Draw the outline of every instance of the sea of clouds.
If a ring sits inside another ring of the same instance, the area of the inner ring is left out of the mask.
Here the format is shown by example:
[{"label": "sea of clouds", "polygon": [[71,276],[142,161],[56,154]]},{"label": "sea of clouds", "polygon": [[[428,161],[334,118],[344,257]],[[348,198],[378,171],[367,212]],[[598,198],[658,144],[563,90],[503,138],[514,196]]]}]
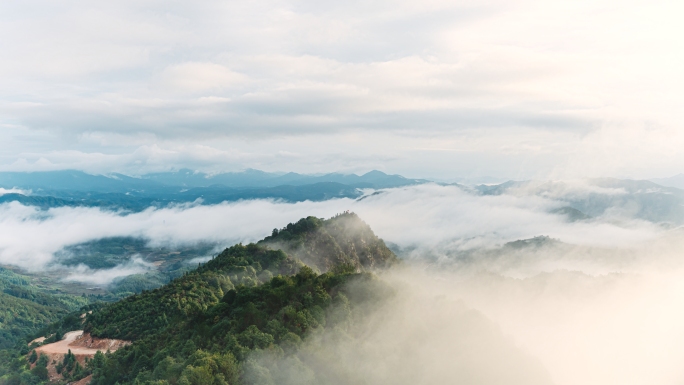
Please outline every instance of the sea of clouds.
[{"label": "sea of clouds", "polygon": [[429,184],[382,191],[359,200],[337,199],[320,202],[287,203],[273,200],[253,200],[223,203],[216,205],[186,204],[163,208],[152,208],[136,213],[126,213],[83,207],[62,207],[45,210],[13,202],[0,205],[0,262],[34,270],[40,269],[52,261],[55,253],[66,246],[108,237],[130,236],[148,239],[152,245],[177,245],[208,241],[229,245],[234,243],[256,241],[270,234],[271,230],[310,215],[325,218],[347,210],[355,212],[385,241],[403,247],[416,247],[422,250],[465,249],[494,247],[510,241],[544,235],[570,244],[603,247],[628,247],[655,240],[665,232],[659,225],[636,219],[617,222],[600,218],[588,221],[570,222],[564,216],[550,213],[565,204],[555,199],[530,195],[513,195],[483,196],[472,194],[457,187]]},{"label": "sea of clouds", "polygon": [[[600,217],[574,222],[552,211],[566,205],[557,196],[515,193],[484,197],[457,187],[429,184],[381,191],[358,200],[340,199],[318,202],[287,203],[273,200],[252,200],[211,205],[189,204],[130,213],[106,211],[95,208],[58,208],[43,210],[14,203],[0,204],[0,263],[34,271],[49,269],[56,253],[66,246],[103,238],[126,236],[148,239],[151,245],[170,247],[208,241],[227,246],[235,243],[257,241],[284,225],[309,215],[326,218],[349,209],[357,214],[406,261],[402,267],[382,276],[399,294],[356,329],[367,345],[323,344],[327,355],[337,357],[335,363],[374,383],[417,383],[528,384],[535,383],[578,384],[674,384],[684,379],[681,363],[684,359],[684,264],[681,257],[684,241],[681,230],[637,219]],[[153,267],[136,258],[116,268],[96,271],[81,266],[71,270],[64,279],[98,285],[126,275],[149,270]],[[555,241],[530,248],[506,248],[505,243],[544,235]],[[321,344],[312,338],[302,350],[319,351]],[[411,355],[396,354],[411,349]]]}]

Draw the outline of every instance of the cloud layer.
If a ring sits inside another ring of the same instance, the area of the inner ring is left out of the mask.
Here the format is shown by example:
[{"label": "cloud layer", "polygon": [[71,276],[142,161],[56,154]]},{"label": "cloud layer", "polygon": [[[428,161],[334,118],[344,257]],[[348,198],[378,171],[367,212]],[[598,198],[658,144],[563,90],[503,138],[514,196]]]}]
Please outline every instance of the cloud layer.
[{"label": "cloud layer", "polygon": [[7,169],[79,168],[97,172],[126,171],[134,173],[185,166],[207,170],[252,167],[310,172],[379,168],[412,175],[448,177],[492,174],[510,176],[606,174],[651,176],[679,172],[684,165],[678,151],[684,139],[678,129],[682,122],[675,101],[682,85],[679,28],[680,5],[671,2],[611,1],[542,2],[529,0],[472,2],[460,1],[345,3],[263,0],[240,4],[208,0],[185,5],[151,1],[121,1],[114,5],[73,0],[57,3],[33,0],[0,4],[0,33],[20,37],[0,42],[4,54],[0,62],[0,164]]},{"label": "cloud layer", "polygon": [[107,237],[131,236],[149,239],[153,245],[190,244],[205,241],[214,242],[228,246],[234,243],[256,241],[270,234],[271,230],[310,215],[325,218],[346,210],[355,211],[385,240],[405,248],[416,248],[421,252],[446,257],[448,252],[495,247],[510,241],[544,235],[572,244],[590,247],[623,247],[636,246],[659,238],[664,232],[658,226],[642,221],[622,221],[616,224],[608,220],[569,223],[564,216],[548,213],[563,204],[551,199],[532,196],[476,196],[451,186],[421,185],[404,188],[391,189],[358,201],[343,199],[315,202],[285,203],[268,200],[251,200],[208,206],[189,204],[160,209],[151,208],[142,212],[124,215],[92,208],[56,208],[45,211],[21,205],[16,202],[0,205],[0,263],[17,265],[29,269],[41,268],[52,261],[54,253],[66,246]]}]

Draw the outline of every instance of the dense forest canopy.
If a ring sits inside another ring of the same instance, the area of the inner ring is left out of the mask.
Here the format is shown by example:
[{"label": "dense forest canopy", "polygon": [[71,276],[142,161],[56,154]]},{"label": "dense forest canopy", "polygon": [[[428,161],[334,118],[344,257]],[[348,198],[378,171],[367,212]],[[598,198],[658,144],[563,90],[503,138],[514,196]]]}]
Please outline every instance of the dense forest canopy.
[{"label": "dense forest canopy", "polygon": [[[69,329],[80,327],[80,313],[90,311],[82,327],[93,336],[129,340],[132,344],[113,353],[98,354],[82,368],[66,355],[61,367],[71,368],[64,373],[65,380],[75,380],[92,374],[92,384],[280,384],[285,368],[279,368],[280,359],[287,357],[306,373],[311,383],[335,383],[335,373],[311,370],[315,357],[298,352],[302,341],[313,335],[332,329],[349,339],[353,322],[374,306],[366,306],[392,295],[392,290],[372,273],[396,264],[398,259],[356,214],[344,213],[327,220],[309,217],[275,230],[270,236],[255,244],[238,244],[228,248],[206,263],[159,288],[141,292],[111,304],[87,306],[67,315],[65,309],[63,319],[38,332],[52,335],[52,341]],[[24,348],[8,359],[12,362],[0,379],[0,384],[33,384],[43,381],[29,363],[38,361]],[[271,360],[255,360],[254,357],[271,357]]]}]

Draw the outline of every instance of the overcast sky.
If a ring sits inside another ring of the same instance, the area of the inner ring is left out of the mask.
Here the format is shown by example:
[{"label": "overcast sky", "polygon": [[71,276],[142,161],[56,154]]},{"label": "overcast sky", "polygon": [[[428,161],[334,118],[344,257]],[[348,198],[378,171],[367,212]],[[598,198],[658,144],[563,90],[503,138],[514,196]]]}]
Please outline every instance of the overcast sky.
[{"label": "overcast sky", "polygon": [[325,172],[363,172],[373,169],[415,177],[453,178],[490,175],[507,178],[609,176],[641,178],[667,176],[684,171],[684,134],[680,92],[684,83],[684,29],[681,22],[684,6],[674,1],[591,0],[373,1],[216,1],[120,0],[111,2],[27,0],[3,0],[0,9],[0,170],[80,169],[95,173],[120,172],[132,174],[186,167],[212,172],[256,168],[270,171]]}]

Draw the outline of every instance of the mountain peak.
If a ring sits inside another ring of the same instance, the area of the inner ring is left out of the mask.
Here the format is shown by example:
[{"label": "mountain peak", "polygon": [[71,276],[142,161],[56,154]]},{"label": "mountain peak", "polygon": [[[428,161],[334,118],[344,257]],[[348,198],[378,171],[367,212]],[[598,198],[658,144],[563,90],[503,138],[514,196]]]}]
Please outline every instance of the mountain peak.
[{"label": "mountain peak", "polygon": [[302,218],[295,223],[291,223],[279,230],[274,228],[272,235],[259,242],[272,248],[279,248],[301,260],[305,263],[322,271],[326,271],[344,266],[353,267],[355,271],[368,270],[390,266],[398,261],[395,255],[386,246],[382,240],[377,237],[368,225],[364,222],[354,212],[344,212],[326,220],[313,217]]},{"label": "mountain peak", "polygon": [[365,177],[378,177],[389,176],[389,175],[381,171],[377,170],[372,170],[360,176]]}]

